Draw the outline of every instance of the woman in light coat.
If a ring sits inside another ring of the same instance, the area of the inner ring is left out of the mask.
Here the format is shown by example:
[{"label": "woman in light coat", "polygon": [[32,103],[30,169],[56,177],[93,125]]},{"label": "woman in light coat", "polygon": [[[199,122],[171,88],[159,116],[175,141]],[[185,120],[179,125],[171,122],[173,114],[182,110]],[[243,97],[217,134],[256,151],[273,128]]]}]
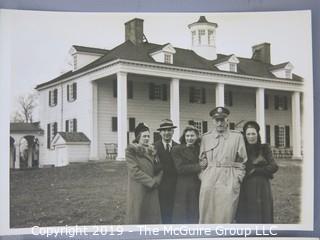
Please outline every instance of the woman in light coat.
[{"label": "woman in light coat", "polygon": [[130,144],[126,150],[126,157],[128,169],[128,181],[127,204],[127,209],[126,220],[127,224],[160,224],[161,220],[160,207],[158,193],[158,187],[160,183],[162,175],[162,171],[155,171],[155,165],[157,160],[155,151],[152,145],[149,144],[150,134],[149,128],[144,123],[139,123],[135,130],[135,140],[133,144]]}]

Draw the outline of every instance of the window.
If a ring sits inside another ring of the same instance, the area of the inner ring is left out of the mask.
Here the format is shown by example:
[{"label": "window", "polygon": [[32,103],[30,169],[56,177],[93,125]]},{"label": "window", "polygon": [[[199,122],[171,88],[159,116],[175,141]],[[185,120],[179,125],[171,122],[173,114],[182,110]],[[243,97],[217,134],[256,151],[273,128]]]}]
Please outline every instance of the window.
[{"label": "window", "polygon": [[171,64],[172,63],[171,58],[172,57],[171,54],[164,54],[164,63],[168,63]]},{"label": "window", "polygon": [[269,107],[269,96],[270,95],[266,94],[264,96],[265,100],[264,98],[265,109],[268,109]]},{"label": "window", "polygon": [[274,99],[275,109],[278,110],[287,110],[288,108],[288,101],[287,96],[280,95],[282,96],[277,95],[273,97],[275,98]]},{"label": "window", "polygon": [[149,86],[149,98],[152,100],[159,99],[165,101],[167,100],[167,85],[165,84],[160,85],[158,84],[150,83]]},{"label": "window", "polygon": [[200,103],[205,104],[206,102],[206,90],[205,88],[195,87],[190,87],[189,92],[189,102],[192,103]]},{"label": "window", "polygon": [[[129,99],[133,99],[133,81],[131,80],[127,80],[127,98]],[[116,99],[117,95],[117,79],[114,79],[113,82],[113,95]]]},{"label": "window", "polygon": [[278,147],[290,147],[290,127],[288,126],[278,125],[280,126],[275,126],[275,146]]},{"label": "window", "polygon": [[50,90],[49,93],[49,106],[51,106],[52,107],[57,105],[58,95],[58,90],[56,89],[52,89],[54,90]]},{"label": "window", "polygon": [[207,132],[208,130],[207,121],[191,120],[190,121],[189,119],[188,124],[193,126],[197,128],[198,129],[200,134],[203,134]]},{"label": "window", "polygon": [[266,143],[271,144],[270,138],[271,140],[270,135],[270,125],[266,125]]},{"label": "window", "polygon": [[194,45],[196,40],[196,31],[193,31],[191,32],[192,36],[192,45]]},{"label": "window", "polygon": [[[128,131],[130,132],[134,132],[136,126],[135,125],[135,118],[129,118],[128,121]],[[117,123],[118,125],[117,121],[117,117],[112,117],[112,124],[111,129],[112,127],[112,132],[117,132],[118,130]]]},{"label": "window", "polygon": [[224,97],[225,105],[230,107],[231,106],[233,105],[233,100],[232,91],[226,91]]},{"label": "window", "polygon": [[285,78],[287,78],[291,79],[292,78],[291,74],[291,70],[289,69],[285,69]]},{"label": "window", "polygon": [[66,123],[65,130],[67,132],[77,132],[77,119],[69,119],[71,120],[66,120],[65,125]]},{"label": "window", "polygon": [[237,72],[237,67],[236,63],[230,63],[230,71],[233,72]]},{"label": "window", "polygon": [[213,36],[213,31],[212,30],[208,30],[208,45],[214,45]]},{"label": "window", "polygon": [[73,84],[68,84],[67,87],[67,100],[70,102],[75,101],[77,98],[77,83],[71,83]]},{"label": "window", "polygon": [[198,30],[199,44],[200,44],[204,41],[202,40],[205,35],[205,30],[201,29],[202,30]]},{"label": "window", "polygon": [[229,127],[230,130],[235,130],[235,123],[234,122],[230,122]]},{"label": "window", "polygon": [[50,148],[51,146],[51,142],[54,137],[57,133],[57,122],[55,122],[47,124],[47,148]]}]

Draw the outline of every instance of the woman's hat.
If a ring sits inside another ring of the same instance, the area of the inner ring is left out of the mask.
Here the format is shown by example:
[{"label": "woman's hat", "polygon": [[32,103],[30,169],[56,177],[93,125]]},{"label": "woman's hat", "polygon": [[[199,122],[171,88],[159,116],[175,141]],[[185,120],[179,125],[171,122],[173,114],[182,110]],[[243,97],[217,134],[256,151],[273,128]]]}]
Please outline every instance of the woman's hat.
[{"label": "woman's hat", "polygon": [[135,137],[136,138],[138,137],[140,133],[146,131],[150,131],[148,126],[146,125],[142,122],[138,124],[134,131]]},{"label": "woman's hat", "polygon": [[195,131],[198,135],[199,133],[199,129],[194,126],[190,125],[187,125],[184,130],[183,132],[186,133],[184,132],[191,131]]},{"label": "woman's hat", "polygon": [[173,129],[178,127],[174,126],[172,120],[168,119],[164,119],[163,121],[162,119],[160,126],[157,130],[160,131],[166,129]]}]

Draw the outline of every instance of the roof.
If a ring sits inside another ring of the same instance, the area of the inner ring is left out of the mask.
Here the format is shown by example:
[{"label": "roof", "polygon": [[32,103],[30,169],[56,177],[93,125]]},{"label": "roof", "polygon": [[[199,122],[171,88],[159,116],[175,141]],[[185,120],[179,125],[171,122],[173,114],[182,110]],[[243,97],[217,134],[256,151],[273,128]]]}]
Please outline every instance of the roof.
[{"label": "roof", "polygon": [[[149,55],[159,49],[161,49],[168,43],[162,45],[153,43],[146,42],[135,45],[129,40],[110,50],[105,54],[99,58],[85,66],[74,71],[70,71],[59,76],[47,82],[37,85],[36,89],[59,81],[102,65],[117,59],[129,60],[148,63],[153,63],[181,67],[204,70],[215,71],[223,71],[213,65],[223,61],[233,55],[218,54],[216,60],[212,61],[206,59],[196,54],[193,50],[180,48],[175,48],[176,52],[173,59],[173,64],[163,63],[157,62]],[[238,66],[238,74],[250,75],[253,76],[271,78],[278,78],[270,72],[270,68],[277,65],[268,64],[249,58],[243,58],[237,57],[240,62]],[[294,74],[292,81],[301,80],[302,78]]]},{"label": "roof", "polygon": [[280,69],[286,67],[289,63],[290,62],[285,62],[280,64],[274,65],[268,69],[271,70]]},{"label": "roof", "polygon": [[106,49],[105,49],[90,47],[81,46],[77,45],[73,45],[73,46],[77,51],[82,52],[92,53],[105,55],[106,54],[110,51]]},{"label": "roof", "polygon": [[39,122],[33,123],[17,123],[13,122],[15,123],[10,123],[10,132],[36,132],[43,131],[39,126]]},{"label": "roof", "polygon": [[82,132],[59,132],[56,134],[59,134],[65,141],[66,142],[90,142],[89,138]]},{"label": "roof", "polygon": [[214,65],[224,62],[228,61],[229,59],[233,54],[227,55],[218,54],[217,59],[213,60],[212,62]]}]

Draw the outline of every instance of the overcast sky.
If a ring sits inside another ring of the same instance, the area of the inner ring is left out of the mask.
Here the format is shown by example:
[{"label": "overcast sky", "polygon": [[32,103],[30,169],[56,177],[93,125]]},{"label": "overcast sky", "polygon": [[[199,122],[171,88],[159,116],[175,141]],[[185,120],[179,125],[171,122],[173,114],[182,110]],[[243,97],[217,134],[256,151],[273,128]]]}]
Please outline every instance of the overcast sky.
[{"label": "overcast sky", "polygon": [[13,112],[17,108],[16,100],[17,96],[31,92],[37,84],[45,82],[58,76],[63,71],[67,69],[69,58],[68,51],[72,45],[79,45],[110,49],[122,43],[125,37],[124,30],[124,23],[132,18],[137,17],[144,19],[144,32],[149,42],[163,44],[168,42],[177,47],[184,48],[191,48],[191,34],[187,26],[191,23],[197,21],[200,15],[206,16],[207,20],[218,24],[216,44],[218,53],[229,54],[233,53],[237,56],[250,58],[252,53],[251,47],[256,44],[264,42],[271,42],[271,60],[273,64],[289,61],[294,65],[294,72],[310,82],[312,77],[311,60],[311,29],[309,12],[305,11],[295,12],[229,13],[190,13],[186,14],[180,13],[175,14],[155,13],[150,14],[140,13],[83,13],[20,11],[13,11],[10,20],[12,41],[11,104]]}]

